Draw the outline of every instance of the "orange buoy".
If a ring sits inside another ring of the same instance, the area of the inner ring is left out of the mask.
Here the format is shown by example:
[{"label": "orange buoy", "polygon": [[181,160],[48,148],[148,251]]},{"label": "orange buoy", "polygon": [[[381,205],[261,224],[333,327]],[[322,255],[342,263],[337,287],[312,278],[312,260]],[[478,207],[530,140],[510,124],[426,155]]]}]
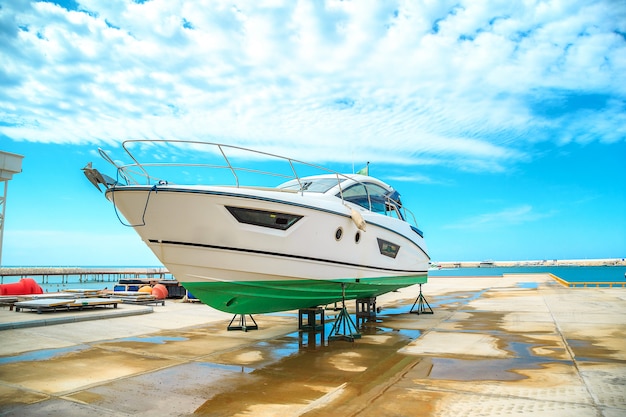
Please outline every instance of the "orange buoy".
[{"label": "orange buoy", "polygon": [[166,286],[162,284],[156,284],[152,289],[151,293],[155,298],[159,299],[163,299],[167,298],[168,294],[168,291]]},{"label": "orange buoy", "polygon": [[138,292],[146,293],[150,294],[152,291],[152,287],[148,285],[142,286],[144,287],[139,288]]}]

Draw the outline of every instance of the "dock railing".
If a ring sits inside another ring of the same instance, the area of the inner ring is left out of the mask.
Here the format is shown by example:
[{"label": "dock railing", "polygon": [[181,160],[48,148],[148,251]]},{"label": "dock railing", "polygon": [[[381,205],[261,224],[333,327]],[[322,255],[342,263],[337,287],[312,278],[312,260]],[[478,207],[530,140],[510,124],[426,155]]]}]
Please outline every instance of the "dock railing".
[{"label": "dock railing", "polygon": [[562,285],[571,288],[608,288],[619,287],[623,288],[626,287],[626,281],[596,281],[574,282],[570,282],[563,279],[553,274],[549,274],[550,276]]}]

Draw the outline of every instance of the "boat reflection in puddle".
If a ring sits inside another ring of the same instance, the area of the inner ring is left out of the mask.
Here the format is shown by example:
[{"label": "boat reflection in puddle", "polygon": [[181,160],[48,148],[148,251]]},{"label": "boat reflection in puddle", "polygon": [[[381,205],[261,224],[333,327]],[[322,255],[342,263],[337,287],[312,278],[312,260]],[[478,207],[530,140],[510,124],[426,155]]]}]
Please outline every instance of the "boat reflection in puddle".
[{"label": "boat reflection in puddle", "polygon": [[290,407],[301,408],[328,395],[345,389],[365,392],[393,381],[390,375],[413,367],[423,359],[397,352],[421,334],[419,330],[397,330],[382,326],[372,319],[367,325],[360,328],[363,337],[356,342],[336,341],[329,342],[321,338],[323,332],[328,334],[333,323],[326,323],[323,331],[293,332],[275,339],[266,340],[212,357],[213,362],[226,365],[235,372],[241,372],[238,365],[255,370],[236,379],[224,379],[230,386],[228,390],[222,390],[218,393],[210,393],[205,403],[194,412],[200,415],[232,415],[252,410],[267,411],[276,407]]}]

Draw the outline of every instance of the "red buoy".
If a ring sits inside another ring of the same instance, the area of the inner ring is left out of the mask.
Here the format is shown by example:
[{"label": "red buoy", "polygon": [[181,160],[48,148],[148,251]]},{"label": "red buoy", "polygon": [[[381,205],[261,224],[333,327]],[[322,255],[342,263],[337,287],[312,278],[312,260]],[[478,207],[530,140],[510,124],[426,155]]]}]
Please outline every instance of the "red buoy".
[{"label": "red buoy", "polygon": [[0,284],[0,295],[20,295],[39,294],[43,294],[43,289],[38,285],[34,279],[30,278],[22,278],[19,282],[6,284]]},{"label": "red buoy", "polygon": [[156,284],[152,289],[151,293],[155,298],[159,299],[163,299],[167,298],[168,294],[168,291],[166,286],[162,284]]}]

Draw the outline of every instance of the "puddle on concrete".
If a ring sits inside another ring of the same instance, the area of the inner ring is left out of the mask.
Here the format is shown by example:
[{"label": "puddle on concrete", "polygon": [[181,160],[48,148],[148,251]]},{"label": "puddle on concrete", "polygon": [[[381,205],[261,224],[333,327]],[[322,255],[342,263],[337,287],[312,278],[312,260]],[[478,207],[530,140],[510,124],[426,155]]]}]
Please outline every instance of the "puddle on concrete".
[{"label": "puddle on concrete", "polygon": [[420,337],[421,333],[423,333],[419,330],[405,329],[394,329],[381,327],[380,330],[384,332],[396,332],[410,340],[414,340]]},{"label": "puddle on concrete", "polygon": [[525,377],[514,372],[515,368],[511,360],[502,360],[486,359],[488,360],[437,358],[432,358],[433,367],[428,378],[433,379],[461,381],[474,381],[487,380],[510,381],[525,379]]},{"label": "puddle on concrete", "polygon": [[[339,395],[344,392],[358,392],[362,395],[370,390],[394,383],[390,376],[398,374],[420,362],[422,358],[412,357],[398,353],[399,349],[409,343],[419,332],[400,332],[371,323],[359,329],[363,337],[355,342],[333,341],[318,345],[321,332],[294,332],[275,339],[262,341],[233,351],[217,355],[211,358],[215,363],[232,363],[233,358],[248,357],[258,357],[260,361],[247,365],[256,369],[245,379],[239,380],[237,385],[231,389],[214,395],[207,395],[207,401],[194,412],[199,415],[234,415],[240,413],[255,415],[255,409],[261,415],[269,410],[278,410],[276,415],[290,414],[290,408],[298,409],[327,395]],[[314,339],[317,346],[307,346],[302,340],[309,338]],[[328,336],[332,322],[324,330]]]},{"label": "puddle on concrete", "polygon": [[299,346],[297,342],[290,339],[294,339],[293,334],[287,335],[288,340],[287,341],[276,346],[271,343],[266,341],[260,342],[253,346],[253,349],[268,350],[269,356],[275,360],[280,360],[288,357],[298,353],[299,351]]},{"label": "puddle on concrete", "polygon": [[49,349],[27,352],[16,356],[0,357],[0,365],[19,362],[41,361],[53,359],[67,354],[92,348],[87,345],[78,345],[69,347],[53,349]]},{"label": "puddle on concrete", "polygon": [[132,337],[117,339],[116,342],[124,343],[125,342],[134,342],[156,344],[165,344],[168,342],[181,341],[185,341],[190,339],[183,337],[178,337],[156,336],[151,336],[147,337]]},{"label": "puddle on concrete", "polygon": [[[506,315],[506,313],[489,311],[473,310],[456,310],[457,315],[450,318],[447,322],[454,324],[460,329],[467,332],[484,332],[491,333],[494,331],[502,331],[501,326]],[[465,313],[461,315],[457,313]]]},{"label": "puddle on concrete", "polygon": [[377,314],[377,318],[382,318],[391,316],[395,316],[403,314],[408,314],[411,308],[411,305],[393,306],[389,306],[381,307],[380,313]]},{"label": "puddle on concrete", "polygon": [[[229,415],[265,413],[274,410],[272,415],[293,414],[288,410],[300,410],[306,405],[343,395],[367,396],[393,385],[395,379],[420,363],[423,358],[397,353],[400,349],[421,335],[421,330],[395,329],[385,326],[385,315],[374,318],[363,320],[358,329],[362,337],[353,342],[327,340],[334,322],[327,322],[323,331],[300,332],[296,331],[274,339],[266,340],[235,350],[216,355],[209,358],[216,363],[232,364],[238,358],[259,358],[256,362],[245,365],[254,369],[246,379],[241,379],[230,389],[216,394],[208,393],[206,402],[194,412],[198,415]],[[430,365],[423,370],[414,372],[426,378]],[[355,407],[365,406],[366,402],[358,401]],[[357,322],[353,314],[352,319]]]},{"label": "puddle on concrete", "polygon": [[126,352],[104,350],[99,348],[90,346],[89,348],[68,351],[64,354],[26,363],[21,362],[7,363],[0,366],[0,375],[2,375],[2,382],[14,386],[18,386],[29,391],[58,395],[62,393],[77,390],[86,385],[98,384],[136,374],[172,366],[181,362],[161,357],[130,355]]},{"label": "puddle on concrete", "polygon": [[420,336],[422,332],[416,329],[405,329],[386,327],[384,325],[385,321],[383,316],[380,316],[375,319],[370,319],[364,323],[360,327],[359,325],[359,330],[362,335],[371,335],[390,334],[394,333],[408,340],[409,342],[416,339]]},{"label": "puddle on concrete", "polygon": [[[285,348],[278,350],[278,356],[287,356],[296,352],[303,347],[319,348],[328,346],[334,342],[328,342],[328,337],[333,329],[334,322],[325,323],[324,330],[310,331],[297,331],[290,333],[285,336],[299,341],[291,344]],[[357,330],[360,336],[389,334],[394,333],[406,340],[406,343],[418,338],[421,334],[421,330],[409,329],[395,329],[384,326],[384,316],[379,315],[375,318],[370,318],[364,319],[351,315],[352,320],[357,326]]]},{"label": "puddle on concrete", "polygon": [[433,367],[429,377],[433,379],[442,379],[460,381],[476,381],[485,380],[512,381],[527,378],[515,370],[539,369],[550,363],[561,363],[572,366],[572,361],[552,358],[544,356],[538,356],[533,353],[542,343],[507,341],[501,339],[506,335],[499,335],[503,349],[513,353],[514,357],[500,359],[496,358],[482,359],[432,358]]},{"label": "puddle on concrete", "polygon": [[530,289],[537,289],[539,285],[537,282],[519,282],[518,284],[517,282],[517,287],[521,288]]},{"label": "puddle on concrete", "polygon": [[[605,361],[614,363],[617,361],[611,357],[618,351],[599,346],[588,340],[572,339],[567,339],[568,344],[575,357],[576,361],[597,362],[601,362]],[[620,362],[626,362],[625,360]]]},{"label": "puddle on concrete", "polygon": [[[562,347],[557,342],[508,333],[500,328],[504,313],[481,311],[461,307],[481,296],[487,290],[438,296],[427,300],[432,307],[447,306],[454,313],[463,313],[446,320],[462,331],[486,333],[499,339],[498,348],[511,352],[514,358],[482,359],[425,357],[401,354],[397,351],[423,334],[418,330],[391,328],[391,321],[401,321],[410,316],[420,321],[421,316],[408,314],[413,302],[386,308],[375,318],[363,320],[359,328],[362,338],[353,343],[341,341],[327,341],[334,322],[327,322],[323,332],[294,332],[270,339],[241,343],[238,338],[216,336],[204,328],[162,333],[156,336],[125,338],[102,344],[106,347],[127,344],[142,344],[141,350],[149,352],[154,364],[146,363],[142,352],[132,358],[138,369],[128,369],[129,378],[111,374],[111,382],[71,394],[76,400],[123,411],[129,414],[142,412],[141,403],[137,398],[147,390],[154,394],[151,398],[166,398],[168,392],[197,400],[195,407],[203,402],[194,412],[198,415],[298,415],[302,409],[314,402],[332,401],[341,396],[345,401],[338,402],[343,408],[352,407],[357,411],[343,414],[358,415],[358,410],[389,390],[393,390],[397,381],[411,382],[404,375],[417,379],[464,381],[514,381],[528,378],[521,370],[547,368],[553,363],[572,365],[572,361],[555,359],[548,353]],[[0,358],[0,363],[53,359],[78,348],[35,352],[37,357],[26,354],[10,358]],[[576,345],[575,351],[593,356],[598,353],[597,347],[587,341],[569,341]],[[125,359],[124,352],[104,351],[106,364],[122,365]],[[162,361],[156,354],[175,355],[176,366]],[[297,314],[282,314],[291,318],[297,323]],[[76,366],[86,364],[85,358],[79,358]],[[179,365],[180,357],[189,362]],[[162,415],[171,410],[162,408]]]},{"label": "puddle on concrete", "polygon": [[[89,404],[95,408],[115,410],[115,415],[130,415],[188,416],[208,398],[223,392],[231,392],[236,391],[238,386],[245,381],[251,381],[254,377],[250,375],[251,368],[199,362],[192,362],[180,365],[161,369],[152,372],[138,374],[128,378],[118,379],[106,384],[95,386],[82,391],[66,395],[69,398]],[[62,415],[57,411],[56,415]]]},{"label": "puddle on concrete", "polygon": [[478,291],[453,293],[441,296],[437,296],[432,303],[429,302],[431,306],[446,306],[463,305],[467,304],[472,301],[479,299],[485,292],[489,291],[489,288]]},{"label": "puddle on concrete", "polygon": [[[426,294],[424,294],[426,300],[429,306],[433,309],[437,307],[442,307],[459,306],[464,305],[479,298],[485,292],[489,290],[487,289],[478,291],[454,293],[430,297]],[[414,301],[413,301],[399,305],[378,306],[382,309],[377,316],[379,318],[387,316],[396,316],[410,313],[414,306]],[[416,305],[414,309],[418,309]]]},{"label": "puddle on concrete", "polygon": [[201,366],[218,369],[224,371],[236,373],[243,373],[247,374],[252,372],[255,370],[254,368],[237,365],[233,365],[214,363],[206,362],[202,362],[197,365]]}]

